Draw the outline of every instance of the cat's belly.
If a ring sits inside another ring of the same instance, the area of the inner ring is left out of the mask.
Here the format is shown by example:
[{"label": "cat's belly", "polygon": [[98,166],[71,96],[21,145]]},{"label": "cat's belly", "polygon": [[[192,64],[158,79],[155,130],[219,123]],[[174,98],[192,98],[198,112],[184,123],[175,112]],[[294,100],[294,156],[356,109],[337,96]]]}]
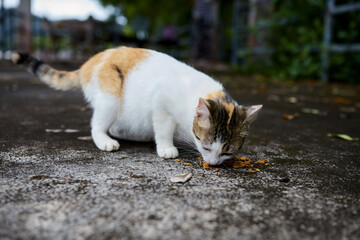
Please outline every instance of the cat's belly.
[{"label": "cat's belly", "polygon": [[135,114],[137,115],[129,114],[121,114],[111,127],[109,131],[114,136],[123,139],[133,140],[140,141],[149,141],[154,139],[154,132],[151,117],[141,116],[141,114]]}]

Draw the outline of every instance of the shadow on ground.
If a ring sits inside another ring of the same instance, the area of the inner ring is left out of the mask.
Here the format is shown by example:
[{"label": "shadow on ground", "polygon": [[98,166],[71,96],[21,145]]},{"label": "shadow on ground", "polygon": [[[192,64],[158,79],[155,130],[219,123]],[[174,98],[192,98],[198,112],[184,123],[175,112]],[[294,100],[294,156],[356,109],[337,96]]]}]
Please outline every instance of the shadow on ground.
[{"label": "shadow on ground", "polygon": [[[253,160],[267,159],[272,165],[260,168],[260,172],[252,174],[246,169],[221,168],[218,172],[201,168],[195,155],[188,154],[186,150],[180,150],[182,162],[162,159],[156,156],[154,143],[145,144],[121,141],[121,150],[113,153],[100,152],[91,141],[78,139],[91,134],[89,125],[91,112],[87,107],[80,92],[62,92],[49,89],[27,73],[3,62],[0,65],[0,231],[0,239],[263,239],[360,239],[360,233],[360,166],[359,141],[348,141],[327,137],[327,133],[343,133],[355,137],[360,137],[359,86],[333,85],[322,86],[313,82],[265,82],[258,78],[244,78],[234,75],[222,74],[215,76],[225,84],[239,103],[246,105],[263,103],[264,107],[258,119],[254,124],[241,154]],[[171,175],[191,171],[194,177],[186,184],[176,184],[169,181]],[[283,120],[283,114],[295,114],[299,117],[293,120]],[[48,129],[59,129],[63,131],[56,133]],[[284,178],[288,178],[290,182],[279,182]],[[183,162],[190,162],[191,166],[184,166]],[[65,129],[79,130],[74,132]]]}]

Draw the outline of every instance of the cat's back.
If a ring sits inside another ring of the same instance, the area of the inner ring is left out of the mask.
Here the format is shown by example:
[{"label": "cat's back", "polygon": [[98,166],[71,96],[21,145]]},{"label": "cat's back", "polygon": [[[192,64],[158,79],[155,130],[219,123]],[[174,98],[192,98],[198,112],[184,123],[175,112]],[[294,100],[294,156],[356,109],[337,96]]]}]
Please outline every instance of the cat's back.
[{"label": "cat's back", "polygon": [[129,76],[129,85],[132,81],[136,85],[140,84],[146,86],[158,87],[162,90],[167,89],[168,91],[172,90],[184,90],[188,91],[191,89],[195,91],[197,87],[206,90],[208,87],[218,89],[222,88],[221,84],[220,84],[207,75],[180,61],[169,55],[153,50],[146,50],[148,53],[147,57],[142,60],[133,70]]},{"label": "cat's back", "polygon": [[125,95],[138,96],[151,95],[162,93],[168,95],[204,95],[200,92],[208,92],[220,89],[220,84],[208,76],[166,54],[152,50],[140,48],[124,47],[112,48],[99,53],[90,59],[81,67],[82,85],[87,99],[91,99],[93,94],[98,87],[104,92],[120,99],[124,99]]}]

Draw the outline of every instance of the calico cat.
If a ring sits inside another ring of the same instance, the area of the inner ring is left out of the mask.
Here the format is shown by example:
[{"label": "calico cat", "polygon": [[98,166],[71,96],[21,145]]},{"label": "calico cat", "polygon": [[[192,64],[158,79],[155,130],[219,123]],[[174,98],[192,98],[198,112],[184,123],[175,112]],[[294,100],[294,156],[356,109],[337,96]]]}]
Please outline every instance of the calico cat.
[{"label": "calico cat", "polygon": [[158,155],[163,158],[174,158],[178,156],[178,151],[173,142],[174,136],[184,139],[194,144],[206,162],[212,165],[217,165],[230,158],[240,150],[249,131],[250,123],[254,121],[262,105],[258,105],[247,107],[239,105],[232,99],[219,82],[183,63],[165,54],[151,50],[126,47],[121,47],[101,52],[92,57],[76,71],[59,71],[27,54],[15,53],[12,57],[13,62],[24,66],[33,73],[43,82],[56,89],[65,90],[80,87],[93,109],[93,115],[91,121],[91,134],[95,144],[100,149],[106,151],[117,151],[121,145],[114,138],[138,141],[150,141],[155,140]]}]

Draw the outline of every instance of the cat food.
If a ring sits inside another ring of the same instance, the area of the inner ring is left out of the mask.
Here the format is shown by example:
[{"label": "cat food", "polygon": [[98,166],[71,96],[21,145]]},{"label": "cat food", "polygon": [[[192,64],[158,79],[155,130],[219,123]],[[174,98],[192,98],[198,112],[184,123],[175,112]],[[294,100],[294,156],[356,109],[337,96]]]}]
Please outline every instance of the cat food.
[{"label": "cat food", "polygon": [[[247,167],[249,168],[253,168],[254,166],[251,160],[251,159],[244,157],[237,157],[237,156],[230,159],[228,160],[222,164],[222,165],[226,167],[239,168],[243,168]],[[206,170],[208,170],[212,167],[210,165],[203,160],[202,159],[199,163],[199,165],[203,167]],[[254,164],[258,164],[268,166],[270,165],[266,159],[262,159],[264,160],[261,160],[254,162]],[[250,173],[260,172],[261,170],[258,168],[254,169],[256,170],[249,170]],[[218,168],[214,168],[216,169],[213,171],[217,172],[221,169]],[[200,158],[201,157],[197,158],[200,159]]]},{"label": "cat food", "polygon": [[180,162],[182,161],[179,159],[175,159],[175,161]]},{"label": "cat food", "polygon": [[204,169],[209,170],[210,169],[210,165],[204,161],[201,161],[200,167],[201,166],[203,166]]},{"label": "cat food", "polygon": [[267,164],[269,162],[265,159],[263,160],[259,160],[255,162],[254,163],[254,164],[258,164],[263,165]]},{"label": "cat food", "polygon": [[204,163],[203,166],[204,169],[209,170],[210,169],[210,165],[208,163]]},{"label": "cat food", "polygon": [[189,163],[185,162],[184,165],[187,166],[191,165],[191,163]]},{"label": "cat food", "polygon": [[243,157],[235,157],[231,159],[224,163],[225,166],[227,166],[235,168],[239,168],[250,167],[252,166],[251,161],[249,158]]}]

